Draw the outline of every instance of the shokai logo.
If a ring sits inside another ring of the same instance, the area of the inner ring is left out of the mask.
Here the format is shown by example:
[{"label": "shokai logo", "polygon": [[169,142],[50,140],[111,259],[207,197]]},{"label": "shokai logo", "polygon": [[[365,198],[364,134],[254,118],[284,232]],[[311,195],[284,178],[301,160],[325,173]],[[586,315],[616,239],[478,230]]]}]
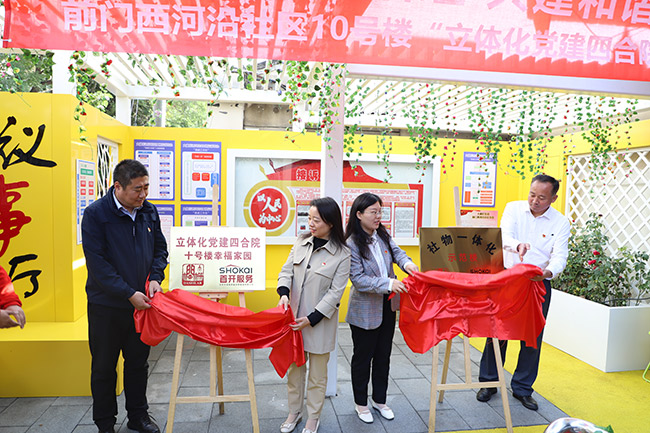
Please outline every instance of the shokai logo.
[{"label": "shokai logo", "polygon": [[234,284],[241,285],[243,284],[248,285],[253,283],[253,267],[248,266],[248,267],[241,266],[230,264],[232,265],[223,266],[219,268],[219,272],[220,276],[219,280],[221,284]]}]

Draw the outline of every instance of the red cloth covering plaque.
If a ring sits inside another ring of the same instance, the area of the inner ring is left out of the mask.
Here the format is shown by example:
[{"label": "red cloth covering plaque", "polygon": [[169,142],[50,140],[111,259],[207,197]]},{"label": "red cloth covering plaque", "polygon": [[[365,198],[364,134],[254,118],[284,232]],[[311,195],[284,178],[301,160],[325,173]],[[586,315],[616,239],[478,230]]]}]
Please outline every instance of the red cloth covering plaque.
[{"label": "red cloth covering plaque", "polygon": [[245,308],[220,303],[197,296],[189,292],[177,289],[166,293],[156,293],[152,300],[152,308],[145,310],[135,310],[134,315],[136,331],[141,333],[141,340],[148,345],[157,345],[174,331],[187,335],[196,340],[223,347],[253,349],[273,347],[269,358],[279,376],[283,377],[291,364],[295,362],[299,366],[305,364],[302,333],[294,331],[288,326],[295,321],[290,307],[286,312],[281,306],[255,313]]},{"label": "red cloth covering plaque", "polygon": [[4,268],[0,267],[0,309],[5,309],[10,306],[14,305],[21,306],[22,304],[18,296],[15,292],[12,282]]},{"label": "red cloth covering plaque", "polygon": [[495,274],[479,274],[432,271],[418,273],[403,280],[409,292],[400,296],[400,329],[408,346],[416,353],[423,353],[443,340],[449,340],[461,333],[470,337],[493,337],[504,340],[524,340],[529,347],[536,347],[536,340],[545,325],[545,320],[542,313],[542,303],[546,291],[543,282],[534,282],[529,279],[542,273],[538,266],[522,264]]}]

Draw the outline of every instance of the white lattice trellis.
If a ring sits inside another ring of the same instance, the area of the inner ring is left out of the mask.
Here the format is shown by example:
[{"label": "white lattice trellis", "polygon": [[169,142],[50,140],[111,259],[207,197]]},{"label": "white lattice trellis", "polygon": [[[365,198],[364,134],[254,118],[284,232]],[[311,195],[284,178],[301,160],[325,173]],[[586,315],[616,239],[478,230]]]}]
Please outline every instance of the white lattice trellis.
[{"label": "white lattice trellis", "polygon": [[625,245],[634,250],[642,250],[650,252],[650,147],[609,154],[612,168],[602,179],[593,180],[589,165],[589,155],[573,155],[569,157],[568,166],[566,216],[578,224],[583,224],[592,212],[603,215],[603,219],[610,242],[610,253]]},{"label": "white lattice trellis", "polygon": [[98,139],[97,146],[97,198],[103,197],[108,191],[111,185],[112,185],[111,180],[112,173],[118,162],[118,149],[117,144],[102,139]]}]

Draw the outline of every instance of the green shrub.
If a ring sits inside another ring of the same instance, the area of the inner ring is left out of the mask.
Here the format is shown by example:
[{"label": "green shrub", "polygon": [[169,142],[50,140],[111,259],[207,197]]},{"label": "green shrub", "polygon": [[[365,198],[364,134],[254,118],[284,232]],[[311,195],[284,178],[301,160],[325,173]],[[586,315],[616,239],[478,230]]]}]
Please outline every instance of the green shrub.
[{"label": "green shrub", "polygon": [[608,239],[600,215],[592,213],[583,227],[571,227],[572,235],[569,240],[569,254],[566,268],[558,278],[554,287],[565,292],[591,300],[609,306],[618,306],[637,305],[650,290],[650,269],[648,265],[648,253],[640,251],[632,251],[625,247],[619,248],[615,254],[611,255],[607,252]]}]

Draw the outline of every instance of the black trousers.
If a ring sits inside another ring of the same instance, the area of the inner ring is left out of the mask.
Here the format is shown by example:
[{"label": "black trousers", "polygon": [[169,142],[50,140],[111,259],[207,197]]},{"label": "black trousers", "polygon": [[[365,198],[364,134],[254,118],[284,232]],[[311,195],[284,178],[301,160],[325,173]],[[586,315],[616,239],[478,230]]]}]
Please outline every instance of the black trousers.
[{"label": "black trousers", "polygon": [[[543,329],[537,339],[537,348],[527,347],[523,341],[519,342],[521,346],[516,369],[512,377],[511,386],[513,393],[522,396],[530,396],[533,391],[532,386],[537,377],[540,357],[543,334]],[[498,380],[498,375],[492,339],[488,337],[483,353],[480,364],[479,381],[481,382]],[[543,315],[546,319],[550,303],[551,293],[551,285],[549,280],[543,280],[546,290],[546,294],[542,306]],[[501,340],[499,343],[501,355],[504,365],[506,357],[507,341]]]},{"label": "black trousers", "polygon": [[91,389],[93,400],[93,420],[100,429],[106,429],[116,424],[117,406],[116,394],[117,376],[116,368],[120,351],[124,359],[124,389],[126,400],[126,408],[129,419],[139,419],[147,413],[148,407],[146,395],[148,372],[148,359],[150,348],[140,340],[140,334],[135,332],[135,328],[132,309],[121,309],[88,303],[89,344],[92,358],[91,373]]},{"label": "black trousers", "polygon": [[388,295],[384,295],[382,323],[377,329],[367,330],[350,324],[353,343],[353,354],[351,364],[351,378],[355,404],[362,406],[367,406],[368,388],[372,368],[372,400],[379,404],[385,404],[388,384],[391,350],[395,327],[396,313],[391,310],[391,303],[388,299]]}]

